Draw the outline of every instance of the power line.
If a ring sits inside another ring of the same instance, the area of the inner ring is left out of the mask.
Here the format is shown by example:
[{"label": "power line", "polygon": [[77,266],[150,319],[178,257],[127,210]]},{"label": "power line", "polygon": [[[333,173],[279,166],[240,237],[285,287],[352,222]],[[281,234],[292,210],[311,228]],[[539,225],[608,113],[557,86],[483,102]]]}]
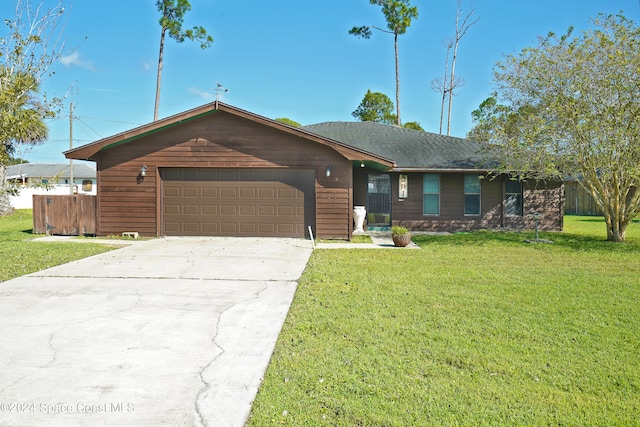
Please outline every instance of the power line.
[{"label": "power line", "polygon": [[87,132],[87,129],[94,133],[100,140],[101,138],[102,140],[103,136],[90,126],[79,118],[77,118],[77,120],[81,127],[85,127],[83,129],[88,136],[89,132]]}]

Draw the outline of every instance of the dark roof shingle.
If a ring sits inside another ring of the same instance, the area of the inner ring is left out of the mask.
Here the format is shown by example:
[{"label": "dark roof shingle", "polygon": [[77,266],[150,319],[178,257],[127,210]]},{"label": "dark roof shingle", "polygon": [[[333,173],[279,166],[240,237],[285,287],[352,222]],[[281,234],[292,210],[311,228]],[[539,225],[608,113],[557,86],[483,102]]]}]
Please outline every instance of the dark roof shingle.
[{"label": "dark roof shingle", "polygon": [[308,131],[395,161],[398,169],[447,170],[487,170],[486,163],[487,154],[482,151],[482,144],[465,139],[370,122],[326,122],[301,127]]}]

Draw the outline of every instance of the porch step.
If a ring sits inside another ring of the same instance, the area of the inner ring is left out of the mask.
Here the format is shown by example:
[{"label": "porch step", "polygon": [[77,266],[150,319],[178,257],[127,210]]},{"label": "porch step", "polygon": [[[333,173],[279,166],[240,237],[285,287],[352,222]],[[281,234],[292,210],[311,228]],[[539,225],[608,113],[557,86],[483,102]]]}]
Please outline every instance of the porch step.
[{"label": "porch step", "polygon": [[388,227],[384,226],[385,227],[368,226],[367,229],[367,231],[375,231],[390,232],[392,228]]}]

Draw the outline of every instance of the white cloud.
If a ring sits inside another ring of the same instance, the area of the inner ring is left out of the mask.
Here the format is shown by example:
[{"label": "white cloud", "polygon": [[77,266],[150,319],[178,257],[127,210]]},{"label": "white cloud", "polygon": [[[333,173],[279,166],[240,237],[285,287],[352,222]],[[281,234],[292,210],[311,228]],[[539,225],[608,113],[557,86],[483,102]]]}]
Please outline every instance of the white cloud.
[{"label": "white cloud", "polygon": [[188,91],[190,94],[198,96],[204,100],[207,101],[213,100],[214,97],[212,93],[204,91],[200,89],[194,87],[190,87],[189,86]]},{"label": "white cloud", "polygon": [[87,69],[91,71],[95,71],[95,67],[91,61],[86,61],[81,58],[81,54],[77,51],[65,56],[60,57],[60,62],[66,67],[75,66]]}]

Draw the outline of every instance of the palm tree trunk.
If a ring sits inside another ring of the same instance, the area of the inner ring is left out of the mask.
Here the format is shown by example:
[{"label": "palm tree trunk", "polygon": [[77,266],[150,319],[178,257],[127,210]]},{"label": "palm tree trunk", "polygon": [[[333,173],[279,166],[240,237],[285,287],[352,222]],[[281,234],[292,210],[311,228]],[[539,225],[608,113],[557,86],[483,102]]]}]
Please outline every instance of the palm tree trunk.
[{"label": "palm tree trunk", "polygon": [[162,72],[163,62],[163,56],[164,44],[166,28],[162,27],[159,55],[157,75],[157,80],[156,91],[154,113],[154,121],[158,121],[158,115],[160,99],[161,87]]},{"label": "palm tree trunk", "polygon": [[10,196],[6,189],[6,173],[7,171],[6,166],[0,164],[0,216],[8,215],[12,212],[12,208],[10,202]]},{"label": "palm tree trunk", "polygon": [[397,126],[401,126],[400,103],[400,86],[399,67],[398,44],[398,34],[394,32],[395,61],[396,86],[396,100],[397,122]]}]

